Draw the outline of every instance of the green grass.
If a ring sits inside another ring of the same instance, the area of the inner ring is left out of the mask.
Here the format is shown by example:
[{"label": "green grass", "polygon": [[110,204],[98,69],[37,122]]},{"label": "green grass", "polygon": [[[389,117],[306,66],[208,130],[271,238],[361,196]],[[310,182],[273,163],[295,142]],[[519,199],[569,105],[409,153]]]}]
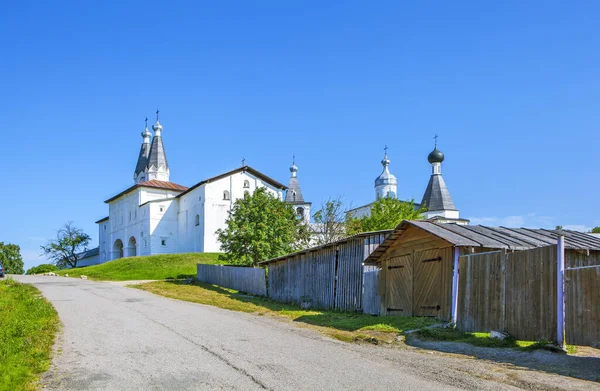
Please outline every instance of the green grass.
[{"label": "green grass", "polygon": [[42,297],[39,291],[31,285],[18,283],[10,279],[0,280],[0,391],[25,390],[37,390],[37,376],[48,369],[50,364],[50,355],[55,335],[59,327],[58,315],[50,303]]},{"label": "green grass", "polygon": [[219,253],[185,253],[181,254],[169,254],[123,258],[107,262],[103,264],[72,269],[63,269],[56,274],[63,275],[67,274],[71,277],[77,277],[84,275],[91,279],[98,280],[124,281],[131,280],[155,280],[185,278],[196,277],[197,270],[196,266],[198,263],[209,264],[223,264],[218,258]]},{"label": "green grass", "polygon": [[159,281],[133,286],[133,287],[171,298],[209,305],[235,311],[273,316],[315,327],[326,334],[343,341],[392,342],[398,334],[436,323],[436,321],[428,318],[393,317],[377,317],[360,313],[352,313],[303,310],[298,306],[276,302],[262,297],[241,294],[234,290],[203,283],[185,284],[180,281]]},{"label": "green grass", "polygon": [[[416,334],[419,338],[426,340],[445,341],[467,343],[476,346],[495,348],[510,348],[525,351],[530,351],[538,349],[559,350],[549,347],[551,341],[525,341],[508,338],[503,340],[495,338],[491,338],[489,333],[471,332],[463,332],[455,329],[447,328],[420,329]],[[571,354],[576,352],[576,347],[571,345],[567,345],[567,352]]]}]

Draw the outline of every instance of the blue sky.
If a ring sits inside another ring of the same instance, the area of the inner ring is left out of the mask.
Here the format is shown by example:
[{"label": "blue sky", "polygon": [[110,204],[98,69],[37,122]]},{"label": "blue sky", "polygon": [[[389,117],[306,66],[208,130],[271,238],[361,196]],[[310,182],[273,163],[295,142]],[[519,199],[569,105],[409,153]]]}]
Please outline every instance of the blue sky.
[{"label": "blue sky", "polygon": [[462,217],[487,225],[553,227],[558,224],[584,229],[600,224],[598,159],[600,98],[600,35],[597,28],[600,2],[514,1],[483,5],[479,2],[283,2],[279,1],[159,2],[147,1],[110,2],[4,2],[0,16],[1,79],[0,114],[2,125],[0,156],[3,169],[0,224],[0,240],[20,244],[27,267],[40,262],[38,249],[69,219],[87,231],[97,244],[96,220],[108,214],[104,200],[131,185],[145,117],[160,109],[164,140],[174,182],[189,185],[240,165],[242,157],[252,166],[281,181],[287,182],[292,154],[296,154],[304,196],[316,205],[329,197],[342,196],[355,207],[374,199],[373,180],[380,172],[383,146],[388,144],[392,171],[399,179],[399,197],[421,199],[431,171],[425,158],[433,146],[433,134],[439,134],[439,146],[446,156],[442,172]]}]

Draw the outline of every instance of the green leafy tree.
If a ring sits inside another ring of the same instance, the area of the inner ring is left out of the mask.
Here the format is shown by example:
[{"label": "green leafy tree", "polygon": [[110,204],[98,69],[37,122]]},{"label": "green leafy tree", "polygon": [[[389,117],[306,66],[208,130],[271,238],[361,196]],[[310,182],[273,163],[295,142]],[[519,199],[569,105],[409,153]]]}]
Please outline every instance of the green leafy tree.
[{"label": "green leafy tree", "polygon": [[91,238],[81,229],[74,226],[72,222],[67,222],[62,228],[57,231],[56,239],[49,241],[46,246],[41,246],[44,255],[55,265],[59,268],[63,268],[68,267],[73,268],[77,267],[78,258],[78,254],[86,250]]},{"label": "green leafy tree", "polygon": [[596,226],[598,227],[594,227],[591,231],[591,233],[600,233],[600,226]]},{"label": "green leafy tree", "polygon": [[347,236],[346,234],[345,219],[345,209],[341,198],[330,199],[323,203],[318,211],[313,214],[314,223],[311,230],[312,235],[315,245],[322,245],[340,240]]},{"label": "green leafy tree", "polygon": [[20,247],[17,245],[8,243],[0,242],[0,262],[4,267],[6,273],[11,274],[23,274],[24,270],[24,265],[20,251]]},{"label": "green leafy tree", "polygon": [[35,266],[27,270],[26,274],[29,275],[46,273],[50,272],[54,272],[58,270],[58,267],[52,264],[41,264],[37,266]]},{"label": "green leafy tree", "polygon": [[557,225],[556,227],[555,225],[555,230],[563,230],[563,226],[561,225]]},{"label": "green leafy tree", "polygon": [[408,202],[389,197],[385,197],[378,200],[372,204],[370,216],[364,216],[359,218],[355,218],[348,216],[346,220],[346,229],[349,236],[363,232],[369,232],[383,230],[393,229],[404,220],[419,220],[423,219],[422,214],[427,211],[423,207],[416,209],[414,200]]},{"label": "green leafy tree", "polygon": [[295,212],[291,205],[285,203],[270,193],[264,188],[259,188],[251,195],[247,194],[241,199],[236,200],[229,217],[226,221],[226,229],[218,229],[216,233],[221,244],[221,250],[225,253],[220,255],[220,259],[232,264],[245,265],[257,265],[258,262],[290,253],[305,246],[309,239],[309,231],[307,226]]}]

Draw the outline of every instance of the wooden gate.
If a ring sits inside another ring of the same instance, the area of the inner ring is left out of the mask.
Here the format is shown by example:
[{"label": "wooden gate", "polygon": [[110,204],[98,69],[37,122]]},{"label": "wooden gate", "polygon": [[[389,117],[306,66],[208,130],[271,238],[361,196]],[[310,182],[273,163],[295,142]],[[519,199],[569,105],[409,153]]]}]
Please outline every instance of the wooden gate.
[{"label": "wooden gate", "polygon": [[440,296],[442,260],[440,249],[431,249],[426,251],[415,252],[413,258],[414,273],[413,284],[413,316],[439,316],[441,308]]},{"label": "wooden gate", "polygon": [[600,346],[600,265],[595,266],[588,266],[569,268],[565,269],[565,317],[566,341],[570,344],[594,346]]},{"label": "wooden gate", "polygon": [[390,299],[388,301],[387,313],[390,315],[413,316],[413,284],[412,261],[412,255],[404,255],[390,258],[387,267],[387,272],[386,274],[388,281]]}]

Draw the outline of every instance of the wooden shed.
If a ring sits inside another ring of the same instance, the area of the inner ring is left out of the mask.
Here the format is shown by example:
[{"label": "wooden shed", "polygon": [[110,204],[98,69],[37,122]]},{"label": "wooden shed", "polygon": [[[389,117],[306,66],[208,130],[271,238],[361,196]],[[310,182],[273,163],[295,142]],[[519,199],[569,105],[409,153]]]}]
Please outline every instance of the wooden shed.
[{"label": "wooden shed", "polygon": [[315,309],[350,311],[360,311],[363,307],[363,277],[365,270],[363,263],[366,257],[374,251],[392,231],[388,230],[359,234],[337,241],[258,263],[264,267],[268,267],[268,296],[275,301],[297,303]]},{"label": "wooden shed", "polygon": [[600,251],[600,240],[588,234],[566,230],[559,231],[540,229],[492,227],[473,225],[442,224],[429,221],[404,221],[365,259],[365,265],[372,265],[380,268],[377,290],[381,300],[380,315],[416,316],[429,316],[448,321],[455,319],[458,290],[458,273],[459,257],[468,254],[483,253],[498,250],[519,251],[555,245],[559,236],[565,236],[565,249],[572,252],[571,260],[581,263],[581,252]]}]

